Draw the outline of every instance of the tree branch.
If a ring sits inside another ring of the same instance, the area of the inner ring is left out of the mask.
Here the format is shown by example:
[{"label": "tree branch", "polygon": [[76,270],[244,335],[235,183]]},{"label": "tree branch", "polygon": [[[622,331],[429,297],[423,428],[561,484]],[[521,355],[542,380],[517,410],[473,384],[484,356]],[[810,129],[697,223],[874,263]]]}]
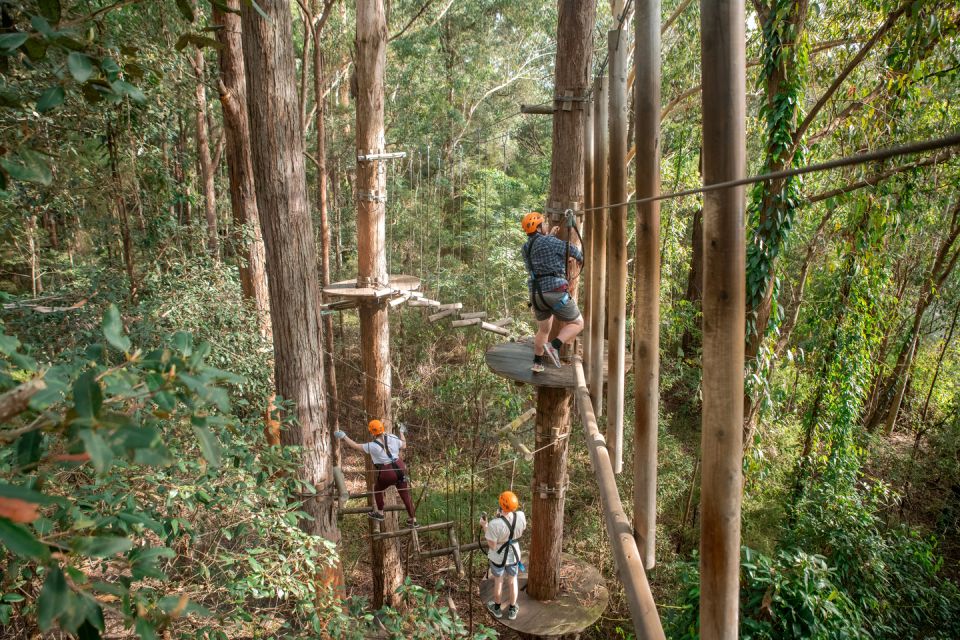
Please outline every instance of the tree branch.
[{"label": "tree branch", "polygon": [[414,16],[395,34],[388,39],[388,43],[393,41],[403,36],[410,27],[423,15],[426,10],[435,0],[426,0]]},{"label": "tree branch", "polygon": [[949,149],[928,158],[904,165],[890,168],[873,176],[824,192],[806,198],[806,204],[813,204],[869,186],[875,186],[881,182],[903,172],[944,162],[956,156],[958,152],[954,149]]}]

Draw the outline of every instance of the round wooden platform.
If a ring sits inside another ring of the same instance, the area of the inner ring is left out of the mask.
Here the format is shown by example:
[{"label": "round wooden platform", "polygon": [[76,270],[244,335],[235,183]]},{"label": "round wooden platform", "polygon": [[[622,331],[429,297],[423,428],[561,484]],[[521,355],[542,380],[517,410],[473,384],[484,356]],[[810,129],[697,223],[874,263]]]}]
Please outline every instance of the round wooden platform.
[{"label": "round wooden platform", "polygon": [[389,275],[389,286],[381,288],[362,287],[358,288],[356,279],[337,282],[323,288],[323,293],[328,296],[345,297],[371,297],[378,298],[401,293],[418,290],[421,285],[421,280],[415,276],[405,275]]},{"label": "round wooden platform", "polygon": [[[561,560],[561,592],[556,600],[541,602],[530,598],[525,591],[527,574],[520,574],[518,581],[518,617],[514,620],[508,620],[505,613],[503,619],[496,619],[488,612],[489,619],[499,623],[518,633],[546,637],[552,637],[579,634],[596,622],[607,607],[609,594],[602,576],[596,568],[585,561],[564,553]],[[488,578],[480,583],[480,596],[483,604],[492,599],[493,579]]]},{"label": "round wooden platform", "polygon": [[[499,343],[488,349],[485,355],[486,364],[497,375],[517,382],[552,388],[576,388],[574,368],[570,362],[563,361],[561,368],[555,368],[546,357],[544,361],[544,372],[534,373],[530,370],[533,360],[533,343],[531,337],[518,342]],[[624,371],[628,372],[632,366],[632,358],[630,353],[626,353]],[[608,365],[605,350],[604,364],[605,370]]]}]

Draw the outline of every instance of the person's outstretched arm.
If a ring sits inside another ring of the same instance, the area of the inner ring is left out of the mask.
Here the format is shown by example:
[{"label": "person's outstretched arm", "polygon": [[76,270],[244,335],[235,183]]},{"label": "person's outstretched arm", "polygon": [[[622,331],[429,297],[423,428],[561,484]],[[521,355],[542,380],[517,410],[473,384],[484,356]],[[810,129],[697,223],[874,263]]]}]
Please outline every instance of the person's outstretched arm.
[{"label": "person's outstretched arm", "polygon": [[366,453],[362,446],[347,436],[345,432],[341,431],[337,431],[333,434],[350,448]]}]

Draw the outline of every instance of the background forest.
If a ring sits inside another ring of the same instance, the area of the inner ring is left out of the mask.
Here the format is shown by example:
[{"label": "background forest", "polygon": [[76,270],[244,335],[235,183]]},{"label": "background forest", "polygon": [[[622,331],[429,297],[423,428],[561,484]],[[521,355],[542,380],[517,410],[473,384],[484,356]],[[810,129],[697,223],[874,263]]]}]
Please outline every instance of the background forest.
[{"label": "background forest", "polygon": [[[252,134],[236,127],[237,0],[0,0],[0,442],[1,638],[264,638],[363,637],[377,628],[393,637],[493,637],[476,592],[486,560],[474,552],[466,578],[449,575],[447,558],[405,563],[404,606],[370,612],[367,522],[344,516],[339,543],[308,535],[300,526],[312,490],[296,479],[303,451],[278,445],[271,403],[274,363],[259,224],[232,175]],[[746,405],[740,634],[746,638],[960,638],[960,269],[960,162],[955,148],[757,185],[748,194]],[[542,104],[552,97],[557,10],[548,0],[388,0],[386,107],[387,150],[407,153],[389,166],[387,243],[390,272],[418,275],[431,298],[512,319],[512,336],[532,334],[520,255],[522,213],[543,208],[550,179],[551,118],[520,113],[519,104]],[[951,0],[756,0],[747,5],[748,172],[754,175],[960,130],[960,5]],[[481,356],[497,335],[430,322],[421,309],[391,309],[394,416],[410,426],[408,459],[421,521],[455,520],[461,542],[477,539],[476,517],[510,486],[526,501],[532,465],[498,431],[532,405],[532,391],[491,375]],[[649,576],[669,638],[697,638],[698,564],[701,196],[662,202],[661,386],[657,566]],[[301,118],[282,124],[303,136],[321,278],[329,282],[356,277],[354,4],[345,0],[291,1]],[[700,186],[699,7],[689,0],[663,0],[662,191]],[[566,503],[565,550],[593,562],[610,579],[611,605],[588,637],[631,637],[631,625],[609,554],[587,452],[575,428]],[[326,347],[338,391],[329,419],[357,439],[364,433],[359,325],[354,311],[325,315]],[[599,2],[594,71],[600,73],[614,16]],[[323,574],[342,566],[348,598],[345,608]],[[343,454],[349,481],[361,484],[362,463]],[[632,495],[631,476],[619,476],[621,496]],[[515,435],[534,449],[528,430]]]}]

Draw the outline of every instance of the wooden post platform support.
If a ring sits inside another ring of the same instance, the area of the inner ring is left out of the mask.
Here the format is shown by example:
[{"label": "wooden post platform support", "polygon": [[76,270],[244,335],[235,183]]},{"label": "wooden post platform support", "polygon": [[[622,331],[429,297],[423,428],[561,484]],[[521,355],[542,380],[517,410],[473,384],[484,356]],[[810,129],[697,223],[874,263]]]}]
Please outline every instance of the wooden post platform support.
[{"label": "wooden post platform support", "polygon": [[[620,474],[623,468],[624,376],[622,364],[625,352],[626,318],[627,252],[626,240],[627,209],[626,204],[609,209],[607,245],[607,333],[609,345],[609,375],[607,393],[607,431],[615,473]],[[609,98],[609,170],[608,203],[624,203],[627,199],[627,169],[628,109],[626,95],[627,40],[625,29],[615,29],[608,32]],[[624,10],[625,0],[615,0],[611,5],[615,17],[619,17]]]},{"label": "wooden post platform support", "polygon": [[[384,80],[386,61],[387,27],[383,0],[356,0],[356,82],[358,96],[356,106],[356,149],[358,157],[382,153],[385,145],[384,122]],[[389,282],[386,260],[386,218],[385,214],[386,182],[385,160],[357,160],[356,187],[358,272],[357,283],[368,288]],[[391,381],[389,314],[385,298],[365,296],[359,309],[361,350],[364,376],[363,404],[367,419],[376,418],[391,426]],[[372,605],[374,609],[394,604],[395,594],[403,579],[403,571],[396,542],[371,535],[370,552],[372,575]],[[396,526],[396,516],[388,513],[385,527]],[[367,474],[368,489],[372,491],[374,475]],[[370,521],[370,534],[376,533],[375,523]],[[368,471],[372,470],[371,460],[365,456]]]},{"label": "wooden post platform support", "polygon": [[[635,225],[636,229],[634,346],[634,486],[633,503],[635,536],[647,571],[655,566],[655,554],[659,388],[660,211],[658,202],[637,205]],[[636,194],[638,198],[660,195],[660,110],[661,90],[660,67],[660,0],[638,0],[635,12],[635,105]]]},{"label": "wooden post platform support", "polygon": [[[563,218],[552,218],[567,209],[582,211],[583,205],[584,120],[582,110],[589,87],[593,48],[592,39],[596,9],[595,3],[576,0],[560,0],[558,10],[557,51],[554,86],[556,111],[553,120],[551,168],[551,179],[547,213],[551,216],[550,224],[560,223]],[[564,491],[567,481],[567,452],[570,423],[571,394],[569,387],[540,387],[537,396],[536,435],[533,486],[551,488],[549,493],[535,493],[532,498],[532,527],[529,583],[526,591],[531,598],[542,601],[553,600],[560,591],[560,560],[563,538]],[[563,224],[557,236],[576,245],[578,241]],[[570,282],[571,296],[576,300],[577,284],[575,280]],[[559,323],[554,323],[554,332],[559,330]]]},{"label": "wooden post platform support", "polygon": [[[590,374],[589,385],[596,415],[601,416],[603,412],[603,397],[602,351],[596,347],[604,342],[606,325],[606,253],[608,212],[601,208],[587,214],[592,218],[590,252],[588,257],[591,262],[590,277],[591,312],[590,323],[586,330],[590,332],[591,347],[589,368]],[[608,79],[604,76],[596,80],[594,91],[594,114],[593,207],[603,207],[607,202],[608,125]]]},{"label": "wooden post platform support", "polygon": [[[704,282],[703,296],[701,533],[700,537],[700,631],[702,640],[733,640],[738,637],[743,394],[745,279],[744,187],[712,191],[704,196],[703,216]],[[701,36],[703,132],[703,184],[707,185],[738,179],[746,174],[745,125],[745,0],[701,0]]]},{"label": "wooden post platform support", "polygon": [[[592,100],[584,108],[584,210],[587,211],[593,207],[593,184],[594,128],[593,121],[594,105]],[[592,256],[585,255],[582,277],[582,312],[585,328],[581,336],[583,361],[589,367],[592,345],[590,328],[592,315],[591,285],[593,266]],[[592,243],[592,229],[594,218],[594,212],[588,212],[583,219],[583,236],[584,250],[589,253]]]}]

